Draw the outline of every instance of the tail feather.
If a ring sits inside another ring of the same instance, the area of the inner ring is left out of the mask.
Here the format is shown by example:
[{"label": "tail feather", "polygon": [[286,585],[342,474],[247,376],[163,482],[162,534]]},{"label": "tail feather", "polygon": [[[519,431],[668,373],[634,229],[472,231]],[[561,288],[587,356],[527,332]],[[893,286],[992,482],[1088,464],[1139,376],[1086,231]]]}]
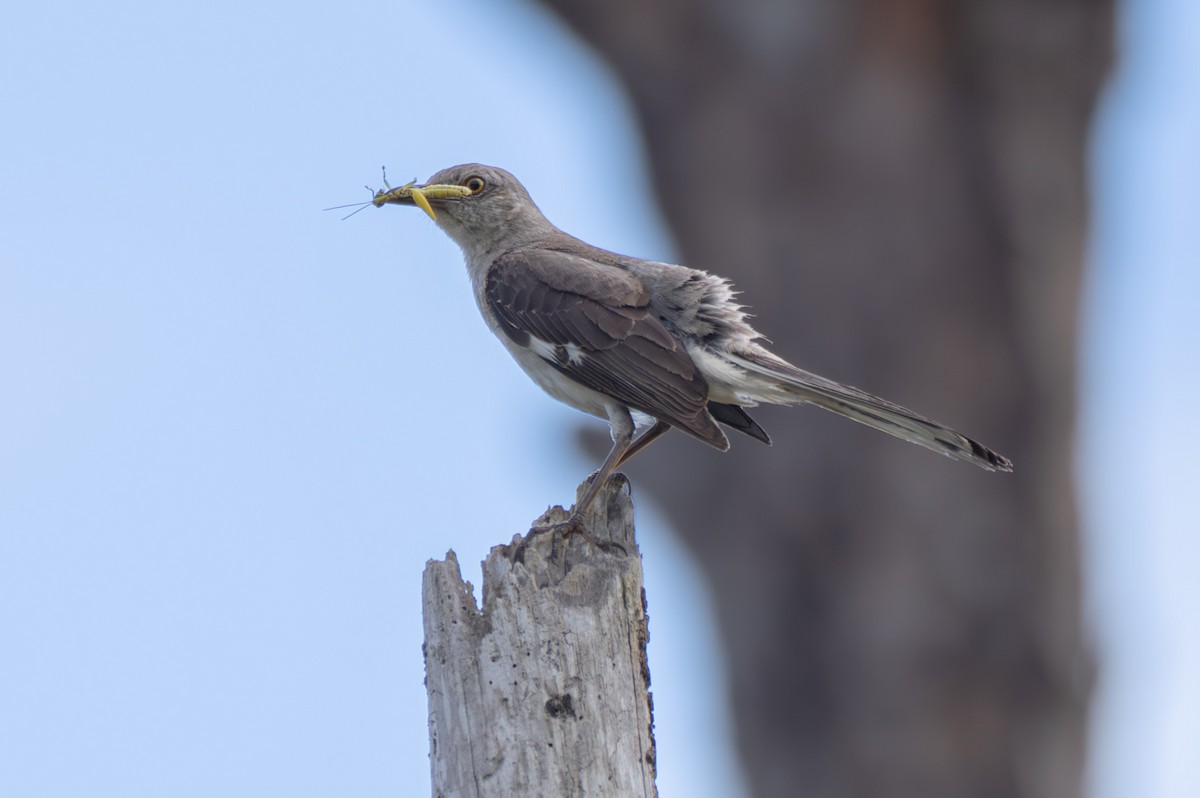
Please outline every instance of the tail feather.
[{"label": "tail feather", "polygon": [[987,470],[1012,472],[1012,464],[1010,460],[987,447],[953,430],[903,407],[853,387],[844,385],[802,370],[758,347],[726,353],[728,361],[767,381],[760,394],[753,396],[758,400],[779,404],[809,403],[839,414],[850,419],[952,458],[967,461]]},{"label": "tail feather", "polygon": [[709,412],[715,420],[758,440],[770,446],[772,442],[765,430],[740,406],[709,401],[707,407]]}]

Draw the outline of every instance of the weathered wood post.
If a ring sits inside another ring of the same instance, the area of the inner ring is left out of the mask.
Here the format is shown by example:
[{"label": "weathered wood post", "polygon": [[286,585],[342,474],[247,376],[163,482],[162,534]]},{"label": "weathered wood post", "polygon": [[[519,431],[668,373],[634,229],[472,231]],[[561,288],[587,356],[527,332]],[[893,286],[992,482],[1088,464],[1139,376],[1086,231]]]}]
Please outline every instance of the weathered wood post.
[{"label": "weathered wood post", "polygon": [[[535,796],[587,796],[591,798],[655,796],[655,747],[646,650],[648,631],[640,556],[634,536],[633,511],[626,480],[619,474],[609,481],[585,519],[585,530],[600,540],[614,540],[629,553],[601,551],[577,535],[564,542],[542,535],[526,549],[521,562],[512,561],[513,545],[494,546],[484,564],[483,609],[477,608],[470,584],[462,579],[455,553],[427,564],[422,582],[433,795],[437,798]],[[566,520],[562,508],[551,508],[538,523]]]}]

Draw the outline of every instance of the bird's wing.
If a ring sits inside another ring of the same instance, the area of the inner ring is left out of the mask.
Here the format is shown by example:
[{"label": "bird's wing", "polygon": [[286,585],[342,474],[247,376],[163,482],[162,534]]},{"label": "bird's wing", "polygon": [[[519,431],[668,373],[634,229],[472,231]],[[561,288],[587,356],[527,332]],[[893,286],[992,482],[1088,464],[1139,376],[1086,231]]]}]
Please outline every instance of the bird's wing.
[{"label": "bird's wing", "polygon": [[505,335],[516,344],[532,350],[556,370],[587,387],[681,429],[724,451],[729,443],[707,411],[708,385],[683,347],[649,311],[649,291],[639,280],[623,270],[572,253],[538,248],[513,251],[499,257],[487,272],[485,299]]}]

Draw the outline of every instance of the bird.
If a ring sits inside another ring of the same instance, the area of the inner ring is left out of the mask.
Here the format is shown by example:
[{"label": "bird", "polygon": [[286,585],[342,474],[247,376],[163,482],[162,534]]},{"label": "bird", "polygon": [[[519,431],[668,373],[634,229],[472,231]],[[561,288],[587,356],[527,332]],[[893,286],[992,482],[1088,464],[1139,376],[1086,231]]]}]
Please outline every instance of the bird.
[{"label": "bird", "polygon": [[472,163],[443,168],[423,184],[386,187],[373,193],[372,205],[396,204],[419,207],[461,248],[477,305],[486,323],[527,375],[552,398],[608,422],[613,446],[565,522],[530,530],[582,533],[581,518],[610,475],[674,427],[723,453],[731,447],[723,426],[770,445],[770,436],[746,411],[760,404],[814,405],[957,460],[966,461],[989,471],[1010,472],[1013,462],[983,444],[897,404],[796,367],[767,349],[766,339],[753,328],[730,280],[695,268],[628,257],[589,244],[560,230],[545,217],[518,179],[502,168]]}]

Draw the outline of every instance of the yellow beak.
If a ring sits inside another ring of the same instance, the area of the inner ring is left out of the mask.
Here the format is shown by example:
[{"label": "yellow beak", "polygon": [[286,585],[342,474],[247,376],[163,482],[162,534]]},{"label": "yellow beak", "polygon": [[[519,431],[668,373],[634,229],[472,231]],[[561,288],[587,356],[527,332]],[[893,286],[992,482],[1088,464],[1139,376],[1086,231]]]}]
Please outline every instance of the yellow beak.
[{"label": "yellow beak", "polygon": [[464,186],[445,184],[417,185],[414,181],[399,187],[382,189],[375,193],[372,202],[377,208],[385,204],[410,204],[419,207],[432,219],[436,221],[436,215],[429,200],[437,201],[443,199],[469,196],[472,192]]}]

